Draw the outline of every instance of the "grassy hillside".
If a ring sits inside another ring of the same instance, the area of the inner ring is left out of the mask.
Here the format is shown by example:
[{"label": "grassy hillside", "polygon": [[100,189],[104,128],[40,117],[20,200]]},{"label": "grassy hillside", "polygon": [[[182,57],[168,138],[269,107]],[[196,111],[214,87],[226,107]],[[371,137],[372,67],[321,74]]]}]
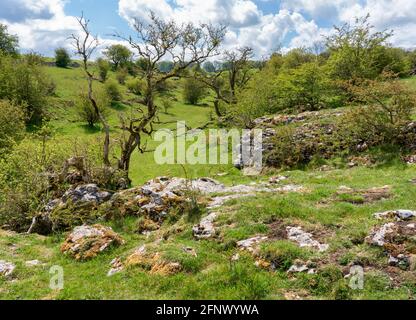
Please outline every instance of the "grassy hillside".
[{"label": "grassy hillside", "polygon": [[[46,71],[50,75],[57,85],[57,90],[53,106],[50,111],[53,115],[53,119],[51,123],[56,130],[58,135],[68,138],[85,139],[88,141],[94,141],[103,134],[97,125],[96,131],[79,121],[79,120],[72,102],[80,91],[86,90],[86,81],[81,68],[64,69],[51,67],[46,67]],[[173,107],[169,109],[168,114],[161,112],[159,115],[159,119],[163,124],[156,125],[155,128],[161,128],[176,129],[176,121],[186,121],[187,125],[195,128],[206,124],[209,120],[214,111],[209,97],[201,103],[203,106],[186,105],[183,101],[181,90],[178,89],[173,92],[177,101],[173,101]],[[184,176],[184,172],[182,167],[178,165],[165,165],[161,166],[156,164],[153,158],[153,153],[147,153],[143,154],[135,153],[133,156],[131,166],[131,177],[134,185],[139,185],[157,176]],[[231,166],[215,166],[203,165],[201,166],[185,166],[189,176],[199,177],[200,176],[214,176],[218,173],[228,171],[234,172],[233,176],[239,175],[239,171],[233,171]],[[114,132],[119,124],[118,114],[131,111],[131,108],[137,107],[136,103],[131,106],[121,103],[114,104],[109,111],[108,120]],[[125,86],[122,86],[124,101],[134,101],[134,95],[128,92]],[[158,146],[150,140],[148,143],[148,149],[151,150]],[[102,89],[102,84],[99,81],[95,82],[95,89]],[[114,78],[114,74],[110,74],[110,78]]]},{"label": "grassy hillside", "polygon": [[[216,224],[219,234],[219,239],[196,241],[191,233],[194,222],[181,217],[178,221],[165,221],[161,229],[147,236],[136,233],[137,219],[132,217],[106,224],[110,226],[125,239],[127,244],[105,252],[91,261],[78,262],[62,254],[59,248],[66,234],[57,234],[47,237],[0,231],[0,260],[12,261],[17,266],[13,282],[0,277],[0,299],[314,299],[416,299],[416,272],[388,267],[388,258],[382,248],[370,246],[364,240],[374,226],[380,226],[373,213],[399,209],[416,210],[416,184],[410,181],[416,178],[416,165],[406,165],[393,150],[375,150],[373,156],[381,158],[377,165],[349,167],[344,159],[336,159],[300,170],[278,172],[271,170],[262,176],[244,177],[241,172],[231,166],[187,166],[188,176],[193,177],[211,176],[229,185],[267,182],[271,176],[278,174],[289,177],[283,183],[303,186],[306,191],[299,193],[283,193],[259,194],[255,197],[231,201],[219,209]],[[75,144],[79,138],[94,142],[103,133],[88,128],[78,120],[73,106],[70,102],[85,84],[81,69],[61,69],[48,67],[47,71],[57,84],[57,93],[50,111],[53,116],[52,123],[59,137],[64,137]],[[111,277],[106,276],[112,260],[117,257],[126,257],[143,244],[156,247],[166,260],[182,263],[183,272],[170,276],[154,275],[139,269],[128,269]],[[133,159],[131,174],[134,185],[139,185],[157,176],[185,176],[182,167],[175,165],[156,165],[152,153],[141,154],[135,153]],[[169,114],[159,114],[162,122],[186,120],[189,126],[198,126],[206,123],[213,110],[209,107],[184,105],[179,91],[175,91],[177,99]],[[278,239],[282,227],[294,225],[301,226],[315,235],[320,242],[329,244],[329,250],[322,253],[310,249],[300,248],[290,241]],[[260,251],[263,255],[286,266],[274,271],[255,267],[256,258],[252,254],[236,249],[236,242],[259,235],[267,236],[274,241],[261,245]],[[342,186],[360,190],[386,186],[391,186],[391,195],[385,199],[367,200],[361,195],[343,195],[338,192]],[[352,264],[361,264],[365,269],[364,290],[351,290],[345,275]],[[298,259],[309,260],[321,267],[321,271],[315,274],[300,273],[292,276],[286,270]],[[49,267],[56,265],[64,267],[64,290],[49,290]],[[117,113],[130,111],[131,106],[120,104],[111,107],[109,121],[113,127],[117,124]],[[26,261],[39,259],[44,264],[27,268]],[[123,100],[128,101],[134,97],[125,90]],[[195,256],[183,252],[187,246],[196,252]],[[416,78],[405,81],[416,88]],[[231,258],[237,253],[241,256],[237,261]],[[155,142],[149,141],[149,148],[155,147]],[[172,128],[174,124],[163,126]]]}]

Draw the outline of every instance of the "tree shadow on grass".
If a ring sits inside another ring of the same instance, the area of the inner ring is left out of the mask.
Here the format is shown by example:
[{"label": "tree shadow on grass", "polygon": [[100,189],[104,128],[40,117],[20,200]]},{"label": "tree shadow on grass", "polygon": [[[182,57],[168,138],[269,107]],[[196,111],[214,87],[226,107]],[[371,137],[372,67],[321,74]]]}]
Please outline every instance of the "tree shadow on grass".
[{"label": "tree shadow on grass", "polygon": [[129,107],[121,102],[112,102],[111,104],[111,108],[114,110],[119,111],[126,111]]},{"label": "tree shadow on grass", "polygon": [[92,126],[85,124],[79,126],[83,129],[83,130],[85,134],[95,134],[101,132],[101,130],[100,126],[96,125]]}]

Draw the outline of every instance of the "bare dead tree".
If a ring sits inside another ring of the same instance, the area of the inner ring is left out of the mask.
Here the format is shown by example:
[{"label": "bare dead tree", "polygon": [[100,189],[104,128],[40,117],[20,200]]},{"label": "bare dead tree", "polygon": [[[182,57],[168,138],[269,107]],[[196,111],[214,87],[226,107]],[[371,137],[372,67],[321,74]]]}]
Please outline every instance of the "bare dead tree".
[{"label": "bare dead tree", "polygon": [[97,37],[91,35],[89,28],[89,21],[83,15],[77,19],[77,20],[83,32],[83,35],[72,34],[70,38],[72,40],[72,44],[76,51],[76,54],[80,56],[83,62],[82,66],[87,78],[88,86],[88,98],[90,101],[93,108],[97,114],[103,127],[105,134],[103,153],[103,162],[106,167],[112,166],[109,160],[110,144],[110,128],[105,118],[99,108],[96,99],[94,98],[93,85],[94,79],[94,74],[90,71],[88,63],[91,57],[96,50],[99,44]]},{"label": "bare dead tree", "polygon": [[[215,111],[218,117],[224,116],[223,115],[220,109],[220,103],[221,101],[228,105],[236,103],[236,91],[238,87],[242,87],[250,80],[250,70],[249,61],[253,56],[253,49],[249,47],[243,47],[233,51],[225,51],[224,54],[225,60],[222,68],[213,73],[201,72],[201,68],[195,73],[195,77],[209,88],[215,93],[214,106]],[[228,82],[224,89],[224,82],[225,84],[224,75],[227,74]]]},{"label": "bare dead tree", "polygon": [[[208,24],[197,26],[191,24],[179,25],[173,21],[164,21],[151,12],[148,23],[135,18],[134,26],[137,36],[134,40],[131,36],[127,38],[117,34],[115,36],[128,42],[137,53],[142,65],[139,74],[146,84],[141,104],[144,108],[139,108],[137,114],[140,116],[121,119],[121,129],[126,133],[121,144],[122,153],[118,165],[121,170],[129,171],[131,156],[135,149],[145,153],[145,146],[143,146],[142,135],[151,135],[153,131],[153,126],[157,117],[158,108],[155,104],[155,96],[159,87],[169,79],[182,76],[184,71],[193,65],[202,63],[208,58],[218,54],[217,50],[225,34],[225,26],[215,27]],[[164,58],[171,58],[175,67],[168,73],[159,72],[158,63]]]}]

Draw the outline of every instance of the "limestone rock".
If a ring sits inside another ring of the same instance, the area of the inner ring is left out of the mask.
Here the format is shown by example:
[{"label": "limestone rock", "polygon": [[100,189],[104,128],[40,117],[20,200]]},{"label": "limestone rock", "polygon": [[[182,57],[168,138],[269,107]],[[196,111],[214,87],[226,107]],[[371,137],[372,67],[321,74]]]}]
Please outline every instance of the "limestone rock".
[{"label": "limestone rock", "polygon": [[199,224],[193,227],[193,234],[196,239],[200,240],[204,239],[208,239],[214,236],[215,234],[215,230],[213,222],[214,222],[217,216],[217,213],[213,212],[201,220]]},{"label": "limestone rock", "polygon": [[182,267],[179,263],[175,262],[170,262],[163,259],[159,252],[153,253],[148,252],[145,246],[141,246],[143,247],[138,248],[134,253],[127,258],[125,263],[127,267],[139,267],[147,271],[152,274],[167,276],[176,274],[182,271]]},{"label": "limestone rock", "polygon": [[302,273],[315,274],[316,272],[312,263],[310,262],[303,263],[305,262],[298,260],[297,259],[293,265],[292,265],[288,271],[289,274],[300,273]]},{"label": "limestone rock", "polygon": [[123,271],[124,267],[124,266],[120,258],[114,258],[110,263],[111,268],[107,274],[108,278],[109,277],[122,271]]},{"label": "limestone rock", "polygon": [[375,213],[374,216],[378,219],[397,219],[397,221],[409,220],[416,217],[416,211],[406,210],[396,210],[392,211],[388,211],[380,213]]},{"label": "limestone rock", "polygon": [[93,258],[113,245],[121,245],[125,243],[118,234],[114,232],[111,228],[96,224],[92,226],[83,226],[77,227],[70,233],[61,247],[61,251],[66,254],[70,255],[77,260],[87,260]]},{"label": "limestone rock", "polygon": [[286,230],[288,235],[288,239],[297,242],[300,247],[308,247],[316,249],[321,252],[323,252],[329,249],[329,245],[327,244],[322,244],[316,240],[314,240],[312,234],[303,231],[301,227],[287,227]]},{"label": "limestone rock", "polygon": [[[411,268],[412,264],[412,254],[414,254],[414,240],[416,236],[416,231],[415,224],[399,220],[399,221],[387,223],[379,227],[374,228],[370,234],[366,239],[366,242],[371,245],[382,247],[389,256],[389,265],[398,267],[404,270]],[[390,214],[385,216],[390,217]],[[403,216],[407,218],[407,215]]]},{"label": "limestone rock", "polygon": [[15,269],[15,265],[13,263],[4,261],[5,260],[0,260],[0,277],[7,277],[11,276]]},{"label": "limestone rock", "polygon": [[257,248],[259,244],[269,239],[265,236],[258,236],[256,237],[255,237],[237,242],[237,246],[242,250],[246,250],[250,252],[254,252],[256,248]]},{"label": "limestone rock", "polygon": [[386,241],[386,235],[395,233],[395,224],[393,223],[389,223],[384,225],[379,228],[376,228],[367,239],[367,243],[368,242],[373,245],[380,246],[384,246],[384,245]]},{"label": "limestone rock", "polygon": [[86,184],[73,187],[66,191],[64,195],[60,198],[49,201],[42,212],[41,212],[32,219],[32,223],[27,233],[36,233],[44,235],[49,235],[53,230],[58,231],[65,230],[75,225],[79,225],[83,223],[94,221],[96,217],[91,215],[90,219],[87,218],[99,205],[111,199],[113,194],[109,192],[100,190],[100,188],[95,184]]}]

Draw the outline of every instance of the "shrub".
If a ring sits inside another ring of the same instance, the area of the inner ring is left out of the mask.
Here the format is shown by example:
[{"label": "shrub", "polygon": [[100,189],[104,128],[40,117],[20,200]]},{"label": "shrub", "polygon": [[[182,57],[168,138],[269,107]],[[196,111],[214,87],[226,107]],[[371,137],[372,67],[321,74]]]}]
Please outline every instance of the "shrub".
[{"label": "shrub", "polygon": [[36,133],[24,139],[9,153],[0,161],[0,227],[20,232],[26,232],[30,226],[33,216],[44,209],[49,200],[60,197],[68,188],[67,184],[58,182],[57,174],[61,172],[64,161],[73,156],[85,158],[86,168],[91,178],[91,182],[107,188],[106,180],[101,179],[102,175],[101,170],[96,169],[101,162],[102,149],[98,139],[87,143],[78,139],[54,138],[51,129],[43,127]]},{"label": "shrub", "polygon": [[25,126],[24,119],[24,114],[21,108],[8,101],[0,100],[0,156],[18,141],[23,137],[24,133]]},{"label": "shrub", "polygon": [[356,146],[364,143],[369,147],[384,144],[394,143],[397,142],[403,130],[410,121],[411,112],[416,106],[416,94],[396,79],[393,80],[384,78],[383,81],[372,80],[364,82],[358,86],[351,86],[349,89],[356,101],[365,104],[364,106],[355,107],[346,113],[339,121],[337,133],[337,139],[341,141],[342,146],[356,152]]},{"label": "shrub", "polygon": [[39,124],[46,115],[46,108],[48,101],[47,97],[53,90],[50,78],[44,72],[39,63],[40,59],[34,59],[35,55],[29,55],[18,58],[14,58],[9,56],[0,56],[0,99],[5,99],[13,101],[23,109],[26,119],[26,124]]},{"label": "shrub", "polygon": [[[88,97],[88,93],[81,93],[78,97],[76,103],[77,113],[81,121],[85,121],[91,128],[100,121],[99,117],[91,103]],[[111,101],[106,93],[102,91],[99,91],[96,96],[96,101],[99,109],[102,114],[105,114],[107,109],[110,105]]]},{"label": "shrub", "polygon": [[316,63],[305,63],[297,69],[293,71],[288,78],[290,85],[286,85],[287,89],[286,94],[287,94],[286,101],[283,101],[283,108],[297,109],[301,111],[314,111],[323,108],[327,106],[327,100],[330,87],[329,84],[328,79],[323,69]]},{"label": "shrub", "polygon": [[144,82],[139,79],[131,79],[126,82],[126,85],[129,91],[134,94],[139,96],[142,95],[144,87]]},{"label": "shrub", "polygon": [[119,84],[124,85],[126,81],[128,75],[128,71],[126,69],[122,68],[120,70],[119,68],[116,74],[116,78]]},{"label": "shrub", "polygon": [[33,216],[36,212],[40,211],[47,201],[48,197],[49,181],[46,173],[47,169],[58,168],[61,166],[65,158],[65,149],[62,145],[45,143],[40,142],[31,140],[25,139],[0,161],[0,226],[9,229],[20,232],[24,232],[28,230]]},{"label": "shrub", "polygon": [[70,56],[68,52],[65,48],[59,48],[55,50],[55,62],[57,67],[66,68],[67,68],[71,61]]},{"label": "shrub", "polygon": [[165,97],[161,99],[161,103],[165,114],[168,114],[170,109],[173,107],[173,103],[171,99],[167,97]]},{"label": "shrub", "polygon": [[122,100],[122,94],[119,85],[114,81],[107,81],[107,83],[105,85],[105,91],[112,103],[113,102],[117,102]]},{"label": "shrub", "polygon": [[267,69],[254,75],[247,84],[244,90],[241,90],[238,94],[238,103],[230,105],[227,109],[229,117],[238,125],[245,127],[252,127],[252,121],[266,114],[270,114],[275,113],[281,110],[281,106],[279,103],[279,87],[277,84],[275,75]]},{"label": "shrub", "polygon": [[206,95],[206,89],[204,85],[199,81],[194,78],[187,78],[184,83],[183,94],[184,101],[187,103],[195,105]]},{"label": "shrub", "polygon": [[107,79],[109,70],[110,70],[110,64],[107,60],[100,58],[97,61],[97,65],[99,73],[100,80],[104,83]]}]

